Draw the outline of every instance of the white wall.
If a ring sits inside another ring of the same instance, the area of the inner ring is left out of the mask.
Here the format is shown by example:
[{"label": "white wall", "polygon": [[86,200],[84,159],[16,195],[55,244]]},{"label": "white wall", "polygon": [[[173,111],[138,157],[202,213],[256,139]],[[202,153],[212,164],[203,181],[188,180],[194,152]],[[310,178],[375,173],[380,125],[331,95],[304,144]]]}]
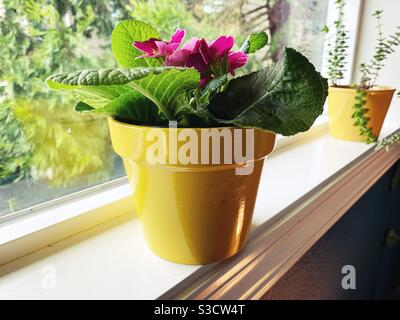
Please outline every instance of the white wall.
[{"label": "white wall", "polygon": [[[359,40],[355,63],[355,80],[359,80],[358,66],[363,62],[368,62],[374,53],[374,48],[376,44],[376,40],[375,20],[372,16],[372,13],[377,10],[384,10],[383,17],[383,30],[385,34],[391,34],[399,30],[396,30],[397,25],[400,25],[400,0],[364,0],[363,4]],[[382,71],[377,84],[392,86],[400,90],[400,46],[399,46],[396,53],[392,54],[388,60],[385,67]],[[387,119],[400,119],[400,98],[394,97]],[[399,120],[398,126],[400,126],[400,122]]]}]

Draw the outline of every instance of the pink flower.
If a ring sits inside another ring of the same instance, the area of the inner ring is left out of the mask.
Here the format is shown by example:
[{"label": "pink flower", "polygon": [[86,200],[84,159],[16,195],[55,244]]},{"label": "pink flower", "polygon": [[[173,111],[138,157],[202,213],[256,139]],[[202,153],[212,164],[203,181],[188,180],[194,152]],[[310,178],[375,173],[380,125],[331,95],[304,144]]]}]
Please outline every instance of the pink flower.
[{"label": "pink flower", "polygon": [[198,51],[199,44],[200,44],[198,39],[197,37],[193,37],[193,38],[185,43],[182,47],[182,48],[177,50],[172,54],[166,58],[165,65],[168,66],[185,66],[187,60],[190,55],[191,54]]},{"label": "pink flower", "polygon": [[153,57],[154,58],[162,57],[166,58],[173,54],[179,47],[182,41],[185,36],[186,32],[184,29],[177,29],[171,37],[170,41],[164,41],[157,39],[152,38],[148,40],[142,42],[136,41],[131,44],[139,50],[145,53],[145,54],[137,58]]},{"label": "pink flower", "polygon": [[198,70],[201,75],[200,86],[203,86],[213,79],[228,73],[235,75],[234,70],[247,64],[248,57],[243,51],[231,51],[234,44],[234,38],[231,36],[221,36],[215,40],[208,43],[204,38],[200,39],[195,37],[187,41],[179,50],[179,47],[185,35],[185,30],[179,28],[168,42],[156,39],[152,39],[142,42],[135,42],[133,46],[146,53],[139,58],[148,57],[163,57],[165,66],[173,66],[192,67]]},{"label": "pink flower", "polygon": [[233,46],[234,42],[234,40],[232,36],[220,36],[220,37],[210,43],[210,46],[208,46],[207,42],[203,41],[201,49],[204,59],[207,55],[213,62],[219,58],[224,58],[229,52]]},{"label": "pink flower", "polygon": [[227,62],[228,68],[230,74],[235,75],[234,70],[243,66],[248,62],[248,57],[244,52],[240,51],[234,51],[236,52],[231,52],[228,54],[228,58]]},{"label": "pink flower", "polygon": [[200,86],[203,86],[214,78],[229,73],[234,74],[234,70],[245,65],[248,60],[248,56],[244,53],[240,51],[230,51],[234,43],[233,37],[229,36],[222,36],[217,39],[209,43],[204,39],[193,38],[189,42],[185,43],[183,47],[174,52],[166,61],[166,65],[193,67],[199,71],[201,75]]}]

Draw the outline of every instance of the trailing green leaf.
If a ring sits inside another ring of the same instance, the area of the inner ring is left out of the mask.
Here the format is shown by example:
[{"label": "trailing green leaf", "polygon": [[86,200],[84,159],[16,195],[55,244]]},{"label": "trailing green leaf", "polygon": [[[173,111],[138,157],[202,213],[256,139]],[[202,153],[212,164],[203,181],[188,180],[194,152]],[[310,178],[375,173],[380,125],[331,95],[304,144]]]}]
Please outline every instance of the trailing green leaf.
[{"label": "trailing green leaf", "polygon": [[79,96],[80,100],[95,108],[104,107],[114,100],[125,94],[133,91],[137,91],[152,101],[159,108],[162,115],[169,120],[176,120],[176,115],[189,103],[184,99],[186,92],[196,88],[199,80],[199,74],[196,70],[188,68],[170,67],[155,67],[151,68],[113,69],[86,70],[52,76],[46,80],[50,89],[57,90],[70,90],[75,92]]},{"label": "trailing green leaf", "polygon": [[117,24],[112,34],[112,51],[119,65],[124,68],[143,67],[161,66],[162,62],[157,59],[142,58],[138,59],[143,53],[132,46],[134,41],[145,41],[152,38],[160,39],[159,33],[151,26],[141,21],[129,19],[130,20],[124,20]]},{"label": "trailing green leaf", "polygon": [[283,59],[273,66],[230,81],[228,88],[214,97],[208,108],[213,116],[219,123],[235,125],[242,127],[252,127],[287,135],[292,135],[309,129],[317,117],[322,113],[328,90],[327,80],[320,75],[306,58],[294,49],[286,48]]},{"label": "trailing green leaf", "polygon": [[247,37],[245,41],[242,45],[240,50],[247,54],[251,54],[256,52],[266,46],[268,42],[268,35],[264,32],[253,32]]},{"label": "trailing green leaf", "polygon": [[377,148],[378,149],[385,148],[387,152],[388,151],[389,151],[391,147],[393,147],[397,145],[400,145],[400,132],[397,132],[385,138],[378,143]]},{"label": "trailing green leaf", "polygon": [[366,143],[373,143],[377,141],[377,137],[373,134],[372,129],[368,125],[371,118],[365,117],[369,110],[364,107],[367,102],[366,98],[367,94],[367,91],[361,88],[357,88],[355,99],[355,103],[353,107],[354,111],[351,118],[355,119],[354,126],[359,127],[359,131],[360,135],[366,138]]}]

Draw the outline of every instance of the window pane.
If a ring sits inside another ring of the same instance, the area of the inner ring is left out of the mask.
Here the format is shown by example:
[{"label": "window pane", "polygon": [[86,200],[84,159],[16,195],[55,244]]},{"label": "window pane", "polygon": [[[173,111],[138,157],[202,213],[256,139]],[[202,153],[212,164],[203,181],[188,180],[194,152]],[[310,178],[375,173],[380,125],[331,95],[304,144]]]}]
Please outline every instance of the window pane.
[{"label": "window pane", "polygon": [[113,67],[115,63],[110,50],[110,38],[113,27],[117,21],[128,18],[139,18],[159,28],[163,37],[168,38],[177,27],[186,27],[188,31],[187,39],[195,35],[211,40],[222,34],[230,34],[236,37],[236,43],[240,45],[250,32],[264,30],[271,35],[271,46],[252,59],[244,71],[250,71],[279,59],[285,46],[291,46],[304,52],[319,68],[321,64],[324,37],[320,30],[326,19],[328,0],[319,1],[309,0],[234,0],[226,1],[168,0],[146,1],[114,0],[110,1],[82,0],[70,0],[0,1],[0,44],[1,48],[0,63],[0,119],[0,216],[48,201],[124,175],[122,161],[112,152],[106,119],[76,114],[73,110],[74,101],[72,96],[51,93],[44,84],[44,79],[54,73],[86,68]]}]

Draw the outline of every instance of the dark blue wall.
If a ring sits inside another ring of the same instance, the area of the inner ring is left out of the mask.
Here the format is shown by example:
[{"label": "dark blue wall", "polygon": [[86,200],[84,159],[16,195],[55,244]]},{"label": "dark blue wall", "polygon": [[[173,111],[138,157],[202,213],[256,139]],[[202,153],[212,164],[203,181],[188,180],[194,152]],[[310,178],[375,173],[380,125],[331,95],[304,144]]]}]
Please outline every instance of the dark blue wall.
[{"label": "dark blue wall", "polygon": [[[268,299],[367,299],[400,298],[400,241],[391,247],[387,245],[385,239],[389,230],[394,229],[400,236],[400,188],[393,191],[390,187],[390,182],[399,163],[390,170],[338,221],[271,289],[263,298]],[[353,265],[356,270],[356,290],[346,290],[342,289],[341,283],[344,276],[341,272],[343,265]]]}]

